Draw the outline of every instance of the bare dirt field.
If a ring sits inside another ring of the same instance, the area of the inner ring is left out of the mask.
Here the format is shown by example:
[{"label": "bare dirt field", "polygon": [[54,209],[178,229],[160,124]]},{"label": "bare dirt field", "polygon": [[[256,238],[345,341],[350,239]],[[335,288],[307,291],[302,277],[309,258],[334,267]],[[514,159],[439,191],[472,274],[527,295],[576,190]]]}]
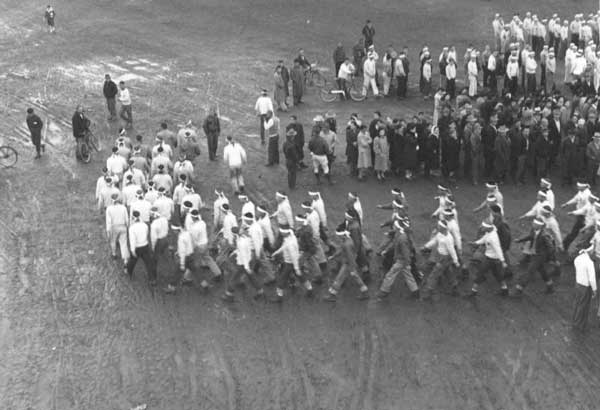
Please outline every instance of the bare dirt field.
[{"label": "bare dirt field", "polygon": [[[106,123],[101,88],[104,72],[129,82],[134,101],[135,130],[149,138],[164,118],[174,127],[192,118],[198,124],[210,104],[219,104],[225,133],[238,136],[249,152],[248,191],[254,200],[273,199],[275,190],[285,186],[284,168],[266,168],[264,150],[252,135],[259,130],[252,110],[258,89],[271,86],[274,63],[283,57],[289,65],[298,47],[305,47],[308,56],[331,68],[331,54],[337,41],[343,41],[349,53],[367,17],[375,21],[378,47],[408,45],[413,66],[422,43],[428,43],[436,54],[443,44],[455,44],[461,54],[470,41],[480,46],[489,41],[492,13],[533,10],[541,15],[591,12],[598,5],[592,1],[374,0],[370,1],[192,0],[104,0],[56,1],[58,34],[47,34],[41,20],[45,4],[28,0],[0,1],[0,134],[22,154],[16,169],[0,170],[0,408],[10,410],[127,410],[145,402],[149,410],[228,409],[390,410],[395,409],[598,409],[600,401],[600,334],[595,316],[589,334],[576,336],[569,328],[574,281],[572,269],[565,267],[555,295],[545,296],[538,278],[521,300],[497,298],[490,280],[476,302],[441,294],[430,304],[411,301],[404,286],[397,286],[386,303],[356,301],[354,284],[347,285],[335,306],[292,293],[281,307],[254,301],[242,292],[233,306],[222,305],[219,286],[204,294],[197,286],[171,296],[149,288],[142,267],[131,282],[110,258],[104,236],[103,217],[94,209],[94,184],[108,152],[102,152],[87,166],[75,162],[69,120],[77,103],[85,104],[105,145],[114,139],[117,125]],[[397,181],[357,184],[345,176],[342,154],[335,169],[337,185],[321,189],[332,221],[340,220],[347,190],[357,190],[367,214],[367,234],[375,241],[381,236],[377,226],[389,216],[374,206],[388,200],[388,191]],[[376,108],[393,117],[406,117],[428,108],[415,91],[416,74],[411,77],[413,98],[403,102],[382,100],[324,106],[311,90],[301,109],[292,109],[307,128],[314,114],[335,110],[341,123],[354,111],[368,118]],[[435,183],[419,181],[401,184],[409,200],[417,242],[421,245],[430,231]],[[516,237],[528,228],[515,220],[535,201],[535,185],[503,188],[508,217]],[[482,189],[461,183],[456,192],[464,238],[472,240],[480,218],[469,211],[484,197]],[[47,124],[46,156],[34,162],[24,122],[26,107],[33,106]],[[206,147],[196,166],[202,196],[209,199],[214,185],[229,189],[225,169],[220,162],[207,162]],[[297,207],[314,180],[304,171],[290,200]],[[569,198],[573,190],[556,187],[557,204]],[[564,232],[573,223],[564,212],[558,215]],[[164,266],[159,284],[164,285],[171,268]]]}]

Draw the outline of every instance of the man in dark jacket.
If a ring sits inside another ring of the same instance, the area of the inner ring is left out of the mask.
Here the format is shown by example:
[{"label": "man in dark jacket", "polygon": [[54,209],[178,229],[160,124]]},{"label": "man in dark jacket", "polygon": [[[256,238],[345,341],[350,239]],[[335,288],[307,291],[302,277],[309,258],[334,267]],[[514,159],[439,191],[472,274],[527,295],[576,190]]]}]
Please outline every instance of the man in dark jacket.
[{"label": "man in dark jacket", "polygon": [[289,106],[287,98],[289,97],[289,88],[290,76],[290,72],[286,66],[285,68],[284,61],[279,59],[278,63],[278,67],[281,67],[281,75],[284,87],[284,101],[286,106]]},{"label": "man in dark jacket", "polygon": [[596,132],[593,137],[593,140],[587,145],[586,152],[588,180],[589,185],[595,185],[596,180],[597,172],[600,167],[600,132]]},{"label": "man in dark jacket", "polygon": [[510,141],[507,136],[507,127],[503,124],[498,127],[498,134],[495,140],[494,147],[494,158],[495,180],[502,183],[506,181],[506,177],[508,172],[510,157]]},{"label": "man in dark jacket", "polygon": [[364,37],[365,44],[365,48],[367,49],[372,45],[374,40],[375,30],[371,21],[367,20],[365,25],[362,30],[362,33]]},{"label": "man in dark jacket", "polygon": [[521,295],[525,286],[526,286],[535,272],[539,272],[546,285],[546,293],[554,293],[553,281],[551,275],[547,271],[547,266],[553,270],[552,274],[556,274],[559,268],[556,259],[556,247],[551,235],[545,229],[545,224],[543,220],[536,218],[533,221],[532,229],[529,234],[515,241],[517,243],[529,242],[530,253],[525,256],[524,261],[527,265],[527,269],[518,276],[515,291],[517,296]]},{"label": "man in dark jacket", "polygon": [[298,166],[298,151],[294,141],[294,139],[297,135],[296,131],[292,127],[286,131],[286,140],[283,145],[283,152],[286,162],[288,186],[290,190],[294,189],[296,184],[296,177]]},{"label": "man in dark jacket", "polygon": [[89,129],[90,122],[87,118],[84,113],[83,106],[78,105],[74,114],[72,118],[72,129],[74,138],[77,140],[81,138],[84,138]]},{"label": "man in dark jacket", "polygon": [[[364,38],[359,38],[358,42],[354,45],[352,50],[353,52],[353,57],[354,65],[356,72],[356,76],[362,76],[363,66],[363,62],[366,55],[364,42]],[[334,74],[337,76],[338,73]]]},{"label": "man in dark jacket", "polygon": [[217,156],[218,140],[220,133],[220,123],[216,108],[215,107],[211,107],[210,111],[203,123],[203,129],[207,137],[207,143],[209,158],[209,160],[214,161]]},{"label": "man in dark jacket", "polygon": [[549,131],[546,127],[541,130],[541,136],[537,138],[535,145],[535,160],[537,168],[536,176],[539,178],[543,178],[547,177],[549,171],[551,150],[552,148],[549,138]]},{"label": "man in dark jacket", "polygon": [[304,169],[308,167],[303,161],[304,157],[303,148],[305,143],[305,139],[303,125],[297,121],[297,117],[295,115],[291,115],[290,118],[291,122],[286,126],[286,135],[289,130],[294,130],[296,134],[293,140],[296,147],[297,153],[297,157],[298,165],[300,169]]},{"label": "man in dark jacket", "polygon": [[556,161],[557,156],[560,151],[560,146],[562,138],[562,133],[560,119],[560,109],[556,107],[553,107],[553,114],[547,117],[549,133],[549,138],[551,146],[550,161],[550,166],[552,166]]},{"label": "man in dark jacket", "polygon": [[492,176],[494,168],[494,149],[495,141],[497,137],[497,131],[496,127],[497,121],[497,116],[493,114],[490,118],[488,123],[483,127],[482,132],[482,140],[484,159],[484,177],[489,178]]},{"label": "man in dark jacket", "polygon": [[31,140],[34,145],[36,150],[36,154],[35,159],[39,159],[41,156],[41,151],[43,147],[41,143],[41,132],[43,128],[43,122],[39,116],[35,114],[33,108],[27,108],[27,115],[26,120],[31,136]]},{"label": "man in dark jacket", "polygon": [[334,76],[337,77],[338,75],[341,64],[345,61],[346,57],[346,54],[343,46],[341,42],[340,41],[337,45],[336,49],[334,50],[333,57],[335,69]]},{"label": "man in dark jacket", "polygon": [[519,120],[513,127],[510,134],[510,174],[514,184],[524,184],[525,180],[525,176],[527,153],[529,146],[529,126],[523,126],[522,128]]},{"label": "man in dark jacket", "polygon": [[578,146],[574,130],[572,128],[567,131],[567,137],[562,145],[561,154],[561,163],[563,167],[563,185],[571,185],[580,174],[582,164],[580,163],[582,160],[578,154]]},{"label": "man in dark jacket", "polygon": [[106,100],[108,110],[109,114],[108,120],[114,120],[117,118],[116,107],[116,96],[118,93],[118,89],[116,83],[113,82],[109,74],[105,74],[105,80],[103,88],[103,93]]}]

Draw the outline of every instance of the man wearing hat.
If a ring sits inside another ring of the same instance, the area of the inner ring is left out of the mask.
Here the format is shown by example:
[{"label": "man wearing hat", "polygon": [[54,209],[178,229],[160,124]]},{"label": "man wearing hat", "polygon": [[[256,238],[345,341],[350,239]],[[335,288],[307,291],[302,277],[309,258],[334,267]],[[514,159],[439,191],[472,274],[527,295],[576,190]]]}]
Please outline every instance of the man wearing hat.
[{"label": "man wearing hat", "polygon": [[442,220],[437,223],[437,233],[425,244],[421,250],[422,252],[429,251],[433,251],[429,259],[428,264],[432,269],[421,292],[421,298],[424,300],[431,299],[431,294],[437,285],[439,279],[442,275],[446,275],[454,293],[457,292],[458,283],[456,279],[455,269],[459,267],[460,265],[453,238],[448,231],[447,223]]},{"label": "man wearing hat", "polygon": [[125,267],[129,259],[129,250],[127,240],[127,227],[129,223],[128,213],[126,207],[121,203],[119,194],[116,192],[111,193],[111,204],[107,207],[105,212],[106,232],[113,260],[117,258],[117,244],[118,244],[122,260]]},{"label": "man wearing hat", "polygon": [[499,236],[496,228],[494,224],[485,221],[480,225],[483,232],[483,236],[470,244],[477,246],[484,246],[484,256],[480,264],[477,264],[477,270],[474,274],[475,278],[472,286],[470,295],[475,297],[478,293],[478,287],[485,279],[485,273],[490,270],[494,277],[500,285],[500,296],[508,296],[508,287],[505,278],[505,271],[507,265],[501,245]]},{"label": "man wearing hat", "polygon": [[298,242],[291,226],[284,224],[280,224],[279,227],[280,236],[282,237],[282,242],[280,247],[272,253],[271,257],[281,256],[283,260],[279,274],[277,279],[276,292],[273,302],[282,303],[285,289],[290,282],[292,274],[305,288],[308,296],[312,295],[313,288],[311,283],[303,274],[300,268],[300,255]]},{"label": "man wearing hat", "polygon": [[[264,297],[264,290],[262,286],[258,281],[256,275],[252,269],[253,256],[252,247],[252,240],[248,232],[248,228],[244,226],[239,228],[239,233],[234,231],[235,237],[235,242],[236,268],[232,275],[228,278],[225,292],[221,298],[226,302],[234,302],[234,286],[245,276],[256,291],[253,299],[258,299]],[[238,230],[237,226],[235,231]]]},{"label": "man wearing hat", "polygon": [[587,171],[588,181],[587,181],[590,185],[594,186],[596,182],[596,178],[598,174],[600,167],[600,132],[595,132],[593,136],[593,140],[589,142],[586,148]]},{"label": "man wearing hat", "polygon": [[267,120],[267,114],[274,111],[272,100],[267,95],[267,89],[262,89],[260,95],[257,100],[255,104],[255,109],[256,113],[259,117],[260,125],[260,134],[261,142],[264,146],[265,142],[265,129],[264,125]]},{"label": "man wearing hat", "polygon": [[298,163],[300,170],[308,167],[303,163],[304,155],[303,148],[305,143],[305,139],[303,126],[297,119],[296,115],[290,115],[290,123],[286,127],[286,133],[291,130],[295,131],[295,135],[293,139],[295,145],[297,150],[297,156],[299,163]]},{"label": "man wearing hat", "polygon": [[[585,225],[585,211],[590,209],[592,205],[589,200],[591,193],[589,184],[581,182],[577,182],[576,186],[577,188],[577,193],[572,198],[561,205],[561,208],[565,208],[574,204],[576,211],[584,210],[584,213],[576,215],[576,220],[570,232],[564,239],[563,244],[565,251],[568,251],[570,245],[577,236],[580,231]],[[571,212],[569,212],[570,215],[575,215]]]},{"label": "man wearing hat", "polygon": [[[348,276],[352,277],[356,282],[359,287],[361,293],[356,297],[360,300],[365,300],[369,298],[368,287],[361,278],[358,270],[359,268],[357,264],[358,254],[356,245],[346,224],[343,223],[337,227],[335,234],[338,238],[340,243],[337,252],[328,258],[331,259],[338,259],[340,263],[340,268],[333,282],[329,288],[328,293],[324,298],[325,301],[332,302],[336,302],[338,294]],[[345,217],[353,219],[352,214]]]},{"label": "man wearing hat", "polygon": [[134,269],[139,258],[143,260],[148,276],[149,281],[152,286],[156,285],[156,267],[153,260],[148,240],[149,234],[149,229],[147,223],[140,221],[140,212],[136,210],[132,212],[131,224],[128,231],[131,255],[126,266],[126,271],[131,279],[133,276]]},{"label": "man wearing hat", "polygon": [[574,329],[582,332],[586,330],[591,303],[592,299],[596,297],[597,288],[595,263],[590,256],[590,251],[586,250],[582,250],[574,260],[576,285],[575,288],[575,300],[572,324]]},{"label": "man wearing hat", "polygon": [[27,108],[27,114],[26,121],[30,134],[31,140],[36,150],[36,154],[35,159],[41,158],[41,152],[43,145],[41,142],[41,132],[43,128],[43,122],[39,116],[35,114],[33,108]]},{"label": "man wearing hat", "polygon": [[286,140],[283,145],[283,153],[285,158],[286,164],[287,174],[288,188],[291,190],[295,189],[296,181],[296,176],[299,165],[298,148],[294,141],[295,137],[297,136],[297,132],[293,128],[289,128],[286,132]]},{"label": "man wearing hat", "polygon": [[377,72],[376,67],[377,62],[373,53],[369,53],[363,64],[363,75],[364,77],[362,94],[366,96],[370,86],[374,96],[377,97],[379,96],[378,89],[376,82],[376,76]]},{"label": "man wearing hat", "polygon": [[498,128],[498,134],[494,142],[494,161],[493,161],[495,172],[495,180],[501,183],[506,182],[510,163],[510,141],[508,137],[508,128],[502,123]]},{"label": "man wearing hat", "polygon": [[552,211],[555,207],[555,197],[554,193],[552,189],[552,184],[549,178],[541,178],[540,181],[540,191],[544,192],[546,196],[546,201],[550,206]]},{"label": "man wearing hat", "polygon": [[527,264],[527,268],[518,276],[515,291],[517,296],[521,295],[525,286],[529,283],[532,274],[539,272],[546,285],[546,293],[553,293],[554,289],[553,280],[546,270],[547,266],[552,268],[554,274],[559,273],[556,264],[556,249],[552,238],[545,230],[545,224],[543,220],[539,218],[535,218],[532,224],[532,228],[529,234],[514,241],[517,243],[528,243],[532,253],[525,255],[523,262]]}]

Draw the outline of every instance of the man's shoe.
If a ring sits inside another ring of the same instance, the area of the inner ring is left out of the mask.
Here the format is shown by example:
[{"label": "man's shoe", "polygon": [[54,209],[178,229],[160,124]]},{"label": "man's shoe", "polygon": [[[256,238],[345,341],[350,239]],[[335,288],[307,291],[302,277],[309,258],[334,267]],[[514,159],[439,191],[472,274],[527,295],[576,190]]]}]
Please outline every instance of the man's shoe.
[{"label": "man's shoe", "polygon": [[176,289],[175,286],[171,285],[167,285],[167,287],[163,289],[166,294],[174,294],[176,293]]},{"label": "man's shoe", "polygon": [[412,292],[411,293],[410,297],[413,299],[414,299],[418,300],[420,296],[420,292],[421,291],[417,290]]},{"label": "man's shoe", "polygon": [[234,301],[234,296],[231,294],[224,293],[221,297],[221,300],[228,303],[233,303]]},{"label": "man's shoe", "polygon": [[509,291],[508,288],[501,288],[497,293],[497,295],[503,297],[507,297],[509,295]]},{"label": "man's shoe", "polygon": [[555,292],[554,287],[553,285],[546,285],[545,294],[551,294]]},{"label": "man's shoe", "polygon": [[389,295],[389,293],[380,290],[380,291],[377,292],[376,297],[377,301],[382,301],[386,299]]},{"label": "man's shoe", "polygon": [[276,295],[268,300],[270,301],[268,302],[275,303],[281,304],[283,301],[283,296]]},{"label": "man's shoe", "polygon": [[362,291],[357,297],[358,300],[365,300],[369,299],[370,295],[369,297],[368,289],[367,291]]},{"label": "man's shoe", "polygon": [[336,302],[337,300],[337,296],[329,292],[328,293],[327,295],[323,297],[323,301],[330,302]]}]

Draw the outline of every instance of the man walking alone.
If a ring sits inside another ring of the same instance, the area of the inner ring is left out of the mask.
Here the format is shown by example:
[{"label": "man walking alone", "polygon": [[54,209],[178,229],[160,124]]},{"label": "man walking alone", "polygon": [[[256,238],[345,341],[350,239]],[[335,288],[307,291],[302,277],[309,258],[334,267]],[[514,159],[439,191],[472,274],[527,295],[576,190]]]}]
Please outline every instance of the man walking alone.
[{"label": "man walking alone", "polygon": [[41,143],[41,131],[43,127],[43,122],[39,116],[35,114],[33,108],[28,108],[26,121],[31,135],[31,140],[34,145],[36,150],[36,154],[35,159],[41,158],[41,149],[44,147]]},{"label": "man walking alone", "polygon": [[116,119],[116,97],[118,93],[118,89],[116,84],[112,80],[109,74],[105,74],[105,80],[103,88],[103,93],[107,103],[107,107],[109,114],[108,120],[111,121]]}]

